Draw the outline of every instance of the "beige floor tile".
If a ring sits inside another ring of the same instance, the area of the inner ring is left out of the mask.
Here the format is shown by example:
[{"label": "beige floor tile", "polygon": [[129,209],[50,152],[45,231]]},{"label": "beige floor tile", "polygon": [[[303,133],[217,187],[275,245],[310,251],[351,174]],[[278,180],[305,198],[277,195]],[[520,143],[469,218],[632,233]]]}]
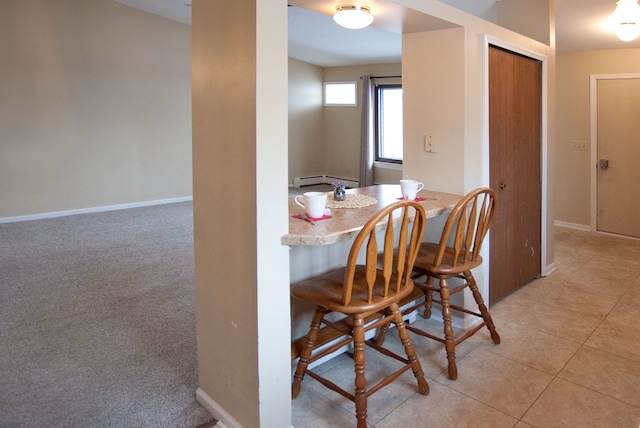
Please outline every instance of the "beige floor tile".
[{"label": "beige floor tile", "polygon": [[525,422],[520,421],[513,427],[516,428],[536,428],[532,425],[528,424]]},{"label": "beige floor tile", "polygon": [[[372,395],[368,399],[368,423],[374,424],[410,397],[418,392],[417,382],[411,369],[393,382]],[[353,394],[355,378],[353,360],[348,354],[343,354],[337,357],[338,363],[333,365],[327,370],[321,365],[315,371],[329,379],[337,385]],[[366,374],[368,387],[374,386],[379,380],[401,366],[397,361],[382,355],[373,350],[366,350]],[[302,388],[311,388],[329,400],[355,415],[355,404],[339,394],[325,387],[314,379],[306,376],[302,383]]]},{"label": "beige floor tile", "polygon": [[571,281],[581,283],[585,291],[596,291],[601,294],[613,297],[620,297],[625,293],[637,278],[635,274],[625,274],[621,272],[612,271],[610,265],[602,266],[598,263],[588,267],[582,267],[571,275]]},{"label": "beige floor tile", "polygon": [[611,266],[615,267],[613,276],[617,277],[622,276],[627,279],[637,279],[640,275],[640,251],[640,241],[634,241],[631,247],[622,243],[612,244],[612,254],[602,254],[593,262],[597,262],[601,265],[608,266],[611,270]]},{"label": "beige floor tile", "polygon": [[551,428],[582,427],[607,427],[616,428],[623,427],[636,428],[640,423],[640,408],[627,404],[586,388],[561,379],[555,379],[549,387],[522,418],[523,421],[537,427]]},{"label": "beige floor tile", "polygon": [[583,266],[593,258],[595,253],[591,248],[581,248],[577,249],[573,248],[565,248],[564,246],[558,245],[555,250],[555,260],[557,265],[563,267],[562,271],[572,272]]},{"label": "beige floor tile", "polygon": [[625,294],[622,298],[620,303],[630,305],[636,306],[640,306],[640,278],[627,290]]},{"label": "beige floor tile", "polygon": [[632,282],[628,280],[622,280],[609,277],[604,277],[596,276],[581,270],[575,273],[564,285],[565,288],[571,290],[577,290],[591,293],[614,299],[619,299],[628,291],[632,284]]},{"label": "beige floor tile", "polygon": [[292,401],[292,423],[295,428],[316,428],[320,427],[347,428],[353,428],[356,423],[355,410],[350,412],[327,399],[312,388],[307,388],[303,387],[298,397]]},{"label": "beige floor tile", "polygon": [[604,317],[600,315],[573,311],[552,306],[542,302],[536,304],[519,318],[513,322],[548,333],[563,338],[581,343],[585,341],[597,327]]},{"label": "beige floor tile", "polygon": [[510,296],[500,301],[489,309],[491,315],[497,328],[499,328],[500,324],[513,321],[521,317],[521,315],[529,310],[534,302],[524,302],[513,299]]},{"label": "beige floor tile", "polygon": [[458,380],[452,381],[443,375],[437,378],[436,381],[492,407],[504,412],[513,417],[520,418],[552,380],[553,376],[490,352],[477,348],[458,363]]},{"label": "beige floor tile", "polygon": [[415,395],[406,401],[374,426],[378,428],[422,428],[485,427],[490,428],[513,427],[517,420],[501,412],[438,383],[433,383],[429,396]]},{"label": "beige floor tile", "polygon": [[558,288],[564,281],[565,275],[559,273],[556,281],[556,277],[550,277],[535,279],[517,290],[508,296],[509,300],[513,300],[517,301],[521,304],[532,304],[546,298],[549,294]]},{"label": "beige floor tile", "polygon": [[572,288],[570,285],[565,285],[564,287],[555,289],[546,298],[545,303],[551,306],[562,308],[578,312],[590,314],[595,314],[603,316],[607,315],[613,308],[616,304],[618,300],[617,298],[603,296],[603,295]]},{"label": "beige floor tile", "polygon": [[640,363],[589,347],[585,345],[567,365],[558,376],[562,378],[635,406],[640,407]]},{"label": "beige floor tile", "polygon": [[640,302],[635,302],[639,299],[627,299],[625,295],[621,300],[605,319],[613,324],[640,330]]},{"label": "beige floor tile", "polygon": [[607,319],[601,324],[586,342],[586,345],[623,357],[631,359],[640,363],[640,329],[635,326],[630,326],[613,323]]},{"label": "beige floor tile", "polygon": [[484,350],[498,354],[520,363],[553,375],[557,375],[567,363],[575,354],[580,347],[579,343],[568,340],[517,324],[509,324],[502,327],[499,331],[501,342],[498,346],[491,343],[481,345]]}]

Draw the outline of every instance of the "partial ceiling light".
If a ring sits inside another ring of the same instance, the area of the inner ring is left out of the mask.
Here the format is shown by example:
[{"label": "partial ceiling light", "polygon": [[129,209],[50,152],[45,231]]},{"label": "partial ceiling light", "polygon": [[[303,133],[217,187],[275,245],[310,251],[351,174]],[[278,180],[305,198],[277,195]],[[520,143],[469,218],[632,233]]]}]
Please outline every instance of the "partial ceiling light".
[{"label": "partial ceiling light", "polygon": [[359,29],[364,28],[371,24],[374,19],[370,12],[370,7],[359,5],[338,5],[336,8],[336,12],[333,17],[335,22],[341,26],[350,29]]},{"label": "partial ceiling light", "polygon": [[618,0],[616,10],[609,16],[609,22],[613,25],[617,32],[619,38],[624,41],[631,41],[640,35],[640,5],[638,5],[638,0]]}]

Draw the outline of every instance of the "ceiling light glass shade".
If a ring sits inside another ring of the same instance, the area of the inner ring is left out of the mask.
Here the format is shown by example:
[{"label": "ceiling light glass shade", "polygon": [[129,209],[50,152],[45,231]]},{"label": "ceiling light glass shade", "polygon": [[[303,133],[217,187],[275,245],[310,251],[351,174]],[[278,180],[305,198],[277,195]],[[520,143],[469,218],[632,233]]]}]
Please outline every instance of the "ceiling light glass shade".
[{"label": "ceiling light glass shade", "polygon": [[640,5],[638,4],[638,0],[618,0],[616,10],[610,15],[609,20],[610,24],[616,29],[618,37],[624,41],[630,41],[635,39],[640,33]]},{"label": "ceiling light glass shade", "polygon": [[621,23],[619,27],[617,32],[618,38],[624,41],[631,41],[637,38],[640,33],[640,29],[636,23]]},{"label": "ceiling light glass shade", "polygon": [[356,5],[339,5],[335,7],[337,11],[333,17],[335,22],[341,26],[350,29],[359,29],[364,28],[371,24],[374,19],[370,12],[370,8],[366,6]]}]

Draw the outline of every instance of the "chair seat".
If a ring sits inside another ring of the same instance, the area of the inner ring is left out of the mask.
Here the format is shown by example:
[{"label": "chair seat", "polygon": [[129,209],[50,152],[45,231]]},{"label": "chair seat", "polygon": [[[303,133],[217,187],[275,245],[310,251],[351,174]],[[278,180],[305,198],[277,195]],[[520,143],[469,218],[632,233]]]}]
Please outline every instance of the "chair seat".
[{"label": "chair seat", "polygon": [[[366,266],[358,265],[355,271],[351,302],[347,305],[342,305],[345,268],[338,268],[316,276],[312,278],[295,283],[291,285],[291,293],[294,297],[302,299],[324,307],[332,311],[348,314],[374,312],[381,310],[388,306],[391,300],[397,301],[409,295],[414,289],[413,282],[409,280],[406,286],[402,287],[399,293],[393,292],[390,286],[389,295],[386,299],[382,297],[383,282],[381,271],[377,272],[377,279],[373,291],[373,297],[371,303],[367,302],[368,295],[367,286],[364,280]],[[391,284],[395,284],[397,275],[393,274],[391,278]]]},{"label": "chair seat", "polygon": [[446,276],[451,277],[472,269],[480,265],[483,260],[479,255],[472,261],[465,262],[462,256],[458,257],[458,262],[454,265],[454,251],[452,247],[447,247],[444,252],[444,256],[442,261],[437,267],[433,262],[440,245],[432,243],[423,243],[420,249],[414,266],[414,270],[428,272],[432,275],[437,277],[442,276]]}]

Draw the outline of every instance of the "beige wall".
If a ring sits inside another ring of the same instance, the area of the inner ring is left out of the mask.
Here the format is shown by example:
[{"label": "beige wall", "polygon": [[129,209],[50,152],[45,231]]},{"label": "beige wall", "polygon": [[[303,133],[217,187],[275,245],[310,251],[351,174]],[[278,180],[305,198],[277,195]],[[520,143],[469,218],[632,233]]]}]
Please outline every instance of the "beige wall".
[{"label": "beige wall", "polygon": [[401,75],[401,64],[378,64],[343,67],[335,67],[325,68],[323,77],[325,81],[358,81],[358,107],[325,107],[323,121],[325,149],[325,166],[326,174],[354,180],[359,180],[360,156],[360,139],[361,131],[360,127],[362,111],[361,106],[362,82],[359,78],[364,75],[379,76],[396,76]]},{"label": "beige wall", "polygon": [[289,135],[288,148],[289,160],[288,165],[290,185],[295,177],[319,175],[325,174],[324,163],[323,124],[322,92],[323,68],[291,58],[288,59],[288,84],[289,92],[288,97],[289,103],[288,107],[289,117],[288,125]]},{"label": "beige wall", "polygon": [[[360,99],[362,88],[360,77],[366,74],[376,76],[399,76],[401,72],[401,64],[378,64],[344,67],[335,67],[321,68],[289,57],[289,184],[295,177],[319,175],[328,175],[358,181],[360,160],[360,132],[361,114]],[[323,107],[322,102],[323,81],[358,81],[358,107]],[[397,183],[403,171],[395,169],[374,168],[374,183]]]},{"label": "beige wall", "polygon": [[[465,69],[464,52],[464,28],[453,29],[421,33],[408,34],[403,37],[403,63],[405,115],[405,151],[404,174],[405,178],[417,179],[423,182],[428,189],[454,193],[465,193],[465,186],[463,170],[464,166],[463,158],[465,137],[465,117],[464,112],[465,96],[464,73]],[[437,153],[425,153],[424,148],[424,135],[434,135],[437,145]],[[479,181],[472,185],[478,187]],[[434,58],[438,59],[435,65]]]},{"label": "beige wall", "polygon": [[226,2],[193,0],[193,140],[195,281],[199,387],[197,397],[218,420],[230,414],[234,421],[224,420],[226,426],[263,427],[287,427],[291,424],[290,333],[289,248],[281,244],[281,236],[288,232],[287,153],[287,89],[287,9],[285,4],[275,7],[261,0],[237,0]]},{"label": "beige wall", "polygon": [[0,50],[2,57],[0,115],[0,218],[191,196],[191,122],[190,27],[107,0],[3,0],[0,16]]},{"label": "beige wall", "polygon": [[[590,75],[599,74],[623,74],[640,73],[640,49],[620,49],[616,50],[589,51],[561,53],[557,55],[557,139],[556,196],[556,220],[578,226],[588,227],[590,223],[590,176],[592,167],[590,157],[590,102],[589,93]],[[573,142],[587,142],[588,150],[572,150]]]}]

